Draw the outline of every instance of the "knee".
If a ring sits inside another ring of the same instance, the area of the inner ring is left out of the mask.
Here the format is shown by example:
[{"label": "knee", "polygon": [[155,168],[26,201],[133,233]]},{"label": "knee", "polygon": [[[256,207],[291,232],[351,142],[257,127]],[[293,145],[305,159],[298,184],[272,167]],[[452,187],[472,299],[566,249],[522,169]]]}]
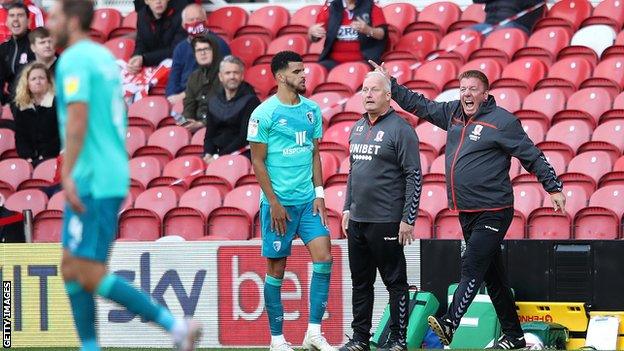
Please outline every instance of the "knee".
[{"label": "knee", "polygon": [[324,263],[328,262],[328,263],[332,264],[333,260],[333,258],[330,251],[327,251],[317,256],[314,262],[317,263]]}]

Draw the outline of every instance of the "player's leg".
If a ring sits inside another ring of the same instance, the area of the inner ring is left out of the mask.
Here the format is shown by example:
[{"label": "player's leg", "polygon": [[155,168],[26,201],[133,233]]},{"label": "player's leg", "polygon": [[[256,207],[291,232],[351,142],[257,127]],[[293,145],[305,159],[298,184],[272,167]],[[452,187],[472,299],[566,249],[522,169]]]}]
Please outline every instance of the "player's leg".
[{"label": "player's leg", "polygon": [[350,220],[347,229],[349,268],[350,266],[352,285],[352,304],[353,320],[351,324],[353,331],[353,338],[339,350],[341,351],[355,351],[370,350],[369,343],[372,324],[372,318],[374,298],[374,284],[376,277],[376,264],[372,258],[373,254],[365,236],[365,232],[370,225],[369,223],[361,223]]},{"label": "player's leg", "polygon": [[[283,334],[283,306],[281,298],[281,288],[287,261],[287,257],[291,255],[292,242],[296,228],[292,221],[286,223],[286,228],[287,232],[284,236],[279,234],[271,228],[271,223],[270,206],[267,204],[261,204],[260,213],[260,217],[262,236],[262,255],[267,258],[267,272],[264,285],[264,299],[268,317],[271,336],[271,350],[276,350],[290,351],[292,349],[286,341]],[[294,219],[292,206],[284,206],[292,219]]]},{"label": "player's leg", "polygon": [[390,341],[386,348],[394,350],[407,350],[406,338],[408,317],[409,295],[409,286],[407,280],[406,261],[404,253],[404,247],[398,242],[399,223],[372,223],[370,229],[366,233],[366,237],[371,246],[374,259],[376,263],[383,281],[389,293],[390,315]]},{"label": "player's leg", "polygon": [[83,200],[87,211],[81,214],[69,213],[67,227],[67,241],[63,243],[68,253],[61,264],[65,281],[70,282],[68,292],[80,291],[77,287],[89,294],[97,294],[120,304],[130,311],[143,317],[149,321],[154,322],[173,335],[177,348],[184,350],[191,350],[202,332],[199,324],[193,321],[178,320],[163,306],[154,303],[146,293],[135,288],[124,279],[112,273],[107,273],[105,264],[108,259],[108,254],[116,232],[117,224],[117,214],[122,198],[94,200],[87,198]]}]

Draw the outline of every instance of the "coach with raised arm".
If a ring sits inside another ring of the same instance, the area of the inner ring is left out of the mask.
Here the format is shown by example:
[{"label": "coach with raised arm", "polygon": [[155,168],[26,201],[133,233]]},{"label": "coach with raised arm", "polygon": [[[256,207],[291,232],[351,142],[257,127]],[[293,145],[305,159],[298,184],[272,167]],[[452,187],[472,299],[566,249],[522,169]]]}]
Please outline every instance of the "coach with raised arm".
[{"label": "coach with raised arm", "polygon": [[408,290],[404,245],[413,242],[413,226],[417,216],[421,191],[421,174],[418,138],[413,128],[390,107],[390,79],[378,72],[370,72],[364,81],[361,92],[366,113],[352,128],[350,138],[350,166],[342,224],[348,236],[348,253],[352,282],[353,322],[353,338],[339,351],[365,351],[370,349],[369,344],[374,298],[374,286],[377,268],[389,293],[390,305],[390,338],[385,347],[389,350],[398,351],[407,350],[406,341]]},{"label": "coach with raised arm", "polygon": [[[497,105],[493,96],[489,95],[489,81],[481,71],[469,70],[460,74],[460,100],[441,103],[428,100],[422,95],[409,90],[392,79],[392,98],[404,109],[447,131],[446,156],[446,178],[449,209],[458,211],[466,247],[462,260],[461,279],[447,312],[442,318],[430,316],[428,320],[431,327],[445,345],[449,345],[462,317],[484,281],[501,324],[503,335],[492,345],[493,349],[515,349],[524,348],[526,344],[502,261],[501,244],[513,218],[513,191],[509,176],[511,156],[518,158],[525,169],[536,176],[550,196],[554,210],[565,211],[565,198],[562,192],[563,185],[541,151],[533,143],[524,131],[520,122],[514,115]],[[377,70],[389,77],[387,70],[371,62]]]}]

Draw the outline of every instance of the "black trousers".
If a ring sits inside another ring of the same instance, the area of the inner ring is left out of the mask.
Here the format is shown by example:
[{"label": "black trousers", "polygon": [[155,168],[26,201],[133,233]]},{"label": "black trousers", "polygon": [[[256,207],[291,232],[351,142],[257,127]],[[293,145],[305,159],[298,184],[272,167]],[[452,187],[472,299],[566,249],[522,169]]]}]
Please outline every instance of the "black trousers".
[{"label": "black trousers", "polygon": [[403,247],[398,240],[399,223],[363,223],[349,220],[348,229],[348,251],[352,282],[353,328],[353,339],[368,343],[371,335],[372,317],[374,298],[374,285],[377,269],[389,293],[391,322],[390,320],[391,339],[405,341],[408,317],[409,286],[407,282],[406,263]]},{"label": "black trousers", "polygon": [[497,211],[467,212],[460,212],[459,218],[466,244],[466,249],[462,257],[461,279],[445,317],[450,319],[456,329],[462,317],[477,294],[480,287],[484,281],[500,322],[503,333],[511,337],[519,337],[523,335],[511,290],[504,270],[501,251],[501,244],[513,218],[514,211],[512,207]]}]

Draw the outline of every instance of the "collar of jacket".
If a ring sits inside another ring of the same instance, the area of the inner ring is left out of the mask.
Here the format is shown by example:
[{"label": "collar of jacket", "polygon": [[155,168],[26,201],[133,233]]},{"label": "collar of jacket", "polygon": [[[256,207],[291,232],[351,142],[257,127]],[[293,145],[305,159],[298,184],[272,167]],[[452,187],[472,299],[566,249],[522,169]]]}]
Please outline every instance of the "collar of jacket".
[{"label": "collar of jacket", "polygon": [[162,16],[158,19],[156,19],[151,9],[146,4],[145,10],[148,16],[152,23],[153,23],[164,20],[170,17],[174,14],[175,10],[171,5],[170,3],[169,3]]},{"label": "collar of jacket", "polygon": [[[55,97],[53,93],[49,91],[46,94],[39,105],[41,107],[50,108],[53,106],[54,98]],[[35,107],[34,103],[30,102],[32,103],[20,109],[22,111],[24,111],[30,109],[34,109]]]},{"label": "collar of jacket", "polygon": [[465,115],[461,101],[460,102],[461,115],[466,123],[470,120],[475,120],[485,115],[490,113],[496,109],[497,105],[494,96],[489,94],[487,100],[483,102],[473,117],[469,118]]},{"label": "collar of jacket", "polygon": [[388,116],[395,112],[393,108],[391,107],[389,107],[388,111],[377,118],[374,123],[371,123],[370,119],[369,118],[368,112],[363,113],[363,117],[370,126],[373,126],[379,123]]}]

